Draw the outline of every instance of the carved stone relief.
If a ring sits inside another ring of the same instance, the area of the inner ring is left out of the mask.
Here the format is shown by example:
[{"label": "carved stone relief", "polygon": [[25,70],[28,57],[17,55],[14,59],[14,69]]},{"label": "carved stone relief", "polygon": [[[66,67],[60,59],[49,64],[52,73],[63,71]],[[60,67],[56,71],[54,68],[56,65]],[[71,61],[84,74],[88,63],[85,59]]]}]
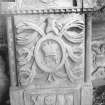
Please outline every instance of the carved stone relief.
[{"label": "carved stone relief", "polygon": [[43,84],[43,86],[46,84],[52,84],[56,86],[62,84],[61,82],[63,82],[64,84],[79,83],[83,81],[84,73],[84,16],[79,14],[72,14],[74,13],[67,15],[45,15],[27,16],[29,17],[21,16],[16,16],[15,18],[16,32],[15,38],[16,36],[16,56],[17,60],[18,78],[19,83],[21,86],[25,86],[30,84],[34,84],[38,85],[39,84]]},{"label": "carved stone relief", "polygon": [[104,79],[105,77],[105,44],[103,39],[103,41],[101,40],[99,41],[93,41],[92,47],[93,55],[93,74],[92,72],[93,79]]},{"label": "carved stone relief", "polygon": [[30,100],[31,104],[29,105],[73,105],[73,96],[71,95],[33,95],[35,96],[31,96]]},{"label": "carved stone relief", "polygon": [[36,91],[30,90],[26,91],[24,94],[25,105],[75,105],[74,102],[75,104],[74,99],[75,101],[74,96],[77,95],[72,92],[71,91],[71,94],[69,90],[71,89],[67,89],[67,91],[64,87],[64,89],[60,89],[62,90],[58,89],[61,91],[57,91],[55,88],[54,90],[48,89],[43,89],[37,90],[36,88]]}]

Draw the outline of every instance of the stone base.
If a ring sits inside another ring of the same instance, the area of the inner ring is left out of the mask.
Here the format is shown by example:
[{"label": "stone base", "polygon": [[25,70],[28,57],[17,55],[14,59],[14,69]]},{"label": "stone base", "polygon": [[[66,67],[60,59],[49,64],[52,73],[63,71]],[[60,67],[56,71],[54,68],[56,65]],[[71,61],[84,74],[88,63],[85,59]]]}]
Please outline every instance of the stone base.
[{"label": "stone base", "polygon": [[40,105],[38,104],[43,105],[57,105],[55,104],[60,105],[80,105],[80,88],[55,88],[51,89],[53,88],[48,89],[50,88],[34,89],[36,88],[30,89],[24,89],[26,90],[21,89],[11,88],[10,91],[10,95],[11,105]]},{"label": "stone base", "polygon": [[21,89],[13,88],[10,88],[10,105],[24,105],[24,97],[23,99],[24,95],[23,93],[25,92]]},{"label": "stone base", "polygon": [[82,85],[81,92],[81,105],[92,105],[93,101],[93,88],[92,83],[86,83]]},{"label": "stone base", "polygon": [[50,101],[53,102],[53,105],[79,105],[92,105],[92,100],[93,94],[92,96],[93,91],[92,86],[89,82],[88,84],[84,84],[82,87],[81,89],[81,87],[75,88],[47,88],[37,89],[39,88],[34,89],[36,88],[27,89],[23,90],[25,89],[11,88],[10,91],[10,95],[11,105],[40,105],[38,104],[43,105],[47,105],[45,100],[47,100],[48,103],[49,101],[49,105],[52,105],[50,102]]}]

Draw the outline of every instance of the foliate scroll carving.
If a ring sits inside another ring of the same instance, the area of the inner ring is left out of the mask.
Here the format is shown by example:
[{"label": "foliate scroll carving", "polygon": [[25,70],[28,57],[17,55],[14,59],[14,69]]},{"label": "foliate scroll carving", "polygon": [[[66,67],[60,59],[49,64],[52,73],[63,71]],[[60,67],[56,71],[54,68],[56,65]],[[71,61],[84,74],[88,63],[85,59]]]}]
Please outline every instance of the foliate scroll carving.
[{"label": "foliate scroll carving", "polygon": [[83,15],[75,14],[72,14],[68,15],[46,15],[40,16],[40,15],[26,18],[25,16],[19,16],[15,17],[16,31],[16,42],[17,62],[17,67],[18,71],[19,83],[22,85],[27,85],[30,83],[35,83],[39,84],[43,82],[43,81],[51,84],[51,83],[55,83],[57,81],[68,81],[71,83],[75,82],[79,82],[83,80],[84,68],[84,17]]},{"label": "foliate scroll carving", "polygon": [[93,79],[104,79],[105,77],[105,44],[103,40],[99,40],[101,41],[93,41],[92,47],[93,55],[93,70],[94,68],[92,75],[93,75]]}]

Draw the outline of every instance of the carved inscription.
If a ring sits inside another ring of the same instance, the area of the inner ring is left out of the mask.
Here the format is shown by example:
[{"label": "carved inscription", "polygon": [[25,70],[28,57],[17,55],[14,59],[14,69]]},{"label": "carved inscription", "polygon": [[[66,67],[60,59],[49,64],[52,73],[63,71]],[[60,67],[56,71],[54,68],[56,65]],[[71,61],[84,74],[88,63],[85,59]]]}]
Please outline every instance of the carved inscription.
[{"label": "carved inscription", "polygon": [[39,89],[35,91],[32,89],[31,91],[31,89],[27,91],[25,91],[24,96],[25,105],[74,105],[75,102],[73,101],[75,100],[74,97],[74,96],[77,97],[75,93],[74,95],[73,90],[72,93],[70,89],[66,89],[65,88],[61,89],[57,90],[59,89],[52,89],[54,90],[50,89]]},{"label": "carved inscription", "polygon": [[64,81],[68,81],[71,83],[75,82],[79,82],[83,80],[84,68],[84,17],[83,15],[75,14],[72,14],[68,15],[52,15],[34,16],[30,16],[26,18],[25,16],[19,16],[15,17],[16,31],[16,50],[17,54],[16,55],[17,61],[17,65],[19,81],[20,85],[27,85],[30,83],[34,83],[38,82],[38,85],[39,83],[44,81],[50,83],[50,84],[60,80]]},{"label": "carved inscription", "polygon": [[30,102],[31,104],[29,105],[73,105],[73,96],[69,94],[65,95],[61,94],[63,95],[35,95],[30,97]]}]

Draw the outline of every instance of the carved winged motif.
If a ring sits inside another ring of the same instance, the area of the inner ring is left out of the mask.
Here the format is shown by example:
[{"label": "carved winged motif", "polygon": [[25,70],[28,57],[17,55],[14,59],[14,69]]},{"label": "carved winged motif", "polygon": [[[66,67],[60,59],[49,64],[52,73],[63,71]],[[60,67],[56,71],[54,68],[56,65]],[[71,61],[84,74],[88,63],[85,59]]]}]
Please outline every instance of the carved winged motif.
[{"label": "carved winged motif", "polygon": [[26,85],[30,83],[38,81],[39,83],[38,84],[43,81],[48,81],[46,82],[51,83],[60,80],[68,80],[72,82],[80,81],[83,79],[84,65],[83,61],[84,57],[84,18],[82,15],[76,14],[72,14],[68,15],[48,15],[36,17],[31,17],[31,20],[22,18],[21,16],[16,19],[15,18],[16,30],[16,42],[17,48],[16,46],[17,56],[17,61],[18,65],[17,65],[19,77],[19,83],[22,85]]}]

